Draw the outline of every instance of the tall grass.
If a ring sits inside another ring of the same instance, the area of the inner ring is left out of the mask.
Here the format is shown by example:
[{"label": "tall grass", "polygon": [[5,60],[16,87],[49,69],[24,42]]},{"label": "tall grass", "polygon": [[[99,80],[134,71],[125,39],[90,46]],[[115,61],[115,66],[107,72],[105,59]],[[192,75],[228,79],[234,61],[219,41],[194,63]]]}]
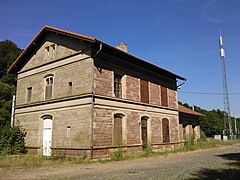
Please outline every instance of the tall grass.
[{"label": "tall grass", "polygon": [[207,149],[211,149],[211,148],[227,146],[240,143],[240,141],[236,140],[226,141],[218,141],[211,139],[207,140],[191,140],[190,142],[186,142],[185,145],[179,148],[171,149],[167,151],[155,152],[153,151],[151,143],[147,144],[143,152],[134,153],[125,155],[122,148],[118,148],[111,154],[110,159],[104,160],[97,160],[91,161],[91,160],[78,157],[47,157],[36,155],[27,154],[19,155],[6,155],[0,156],[0,168],[8,170],[24,169],[45,167],[61,165],[62,164],[80,164],[85,163],[100,162],[104,163],[110,161],[128,160],[146,157],[167,156],[175,153],[191,151]]},{"label": "tall grass", "polygon": [[0,156],[0,168],[7,169],[7,170],[22,169],[36,168],[45,167],[63,164],[71,164],[86,163],[90,163],[90,160],[85,159],[78,157],[46,157],[38,155],[27,154],[23,154],[21,155],[8,155]]}]

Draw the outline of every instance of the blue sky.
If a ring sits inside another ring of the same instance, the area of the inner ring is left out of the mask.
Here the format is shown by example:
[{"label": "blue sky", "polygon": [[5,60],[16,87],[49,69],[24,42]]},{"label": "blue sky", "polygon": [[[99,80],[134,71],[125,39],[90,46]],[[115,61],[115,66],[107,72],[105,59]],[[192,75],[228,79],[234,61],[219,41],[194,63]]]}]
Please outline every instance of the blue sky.
[{"label": "blue sky", "polygon": [[0,0],[0,41],[8,39],[16,43],[23,50],[32,39],[44,25],[48,25],[95,37],[105,42],[114,46],[121,42],[127,43],[129,52],[132,54],[187,78],[187,82],[182,87],[179,91],[179,100],[192,105],[194,104],[208,110],[215,109],[219,109],[223,110],[223,96],[218,94],[192,94],[184,92],[217,93],[222,93],[222,79],[221,62],[219,56],[218,38],[220,27],[223,37],[226,55],[226,62],[228,86],[231,114],[236,117],[240,117],[240,19],[240,0],[90,0],[70,0],[66,1],[62,0],[43,0],[39,1],[29,0]]}]

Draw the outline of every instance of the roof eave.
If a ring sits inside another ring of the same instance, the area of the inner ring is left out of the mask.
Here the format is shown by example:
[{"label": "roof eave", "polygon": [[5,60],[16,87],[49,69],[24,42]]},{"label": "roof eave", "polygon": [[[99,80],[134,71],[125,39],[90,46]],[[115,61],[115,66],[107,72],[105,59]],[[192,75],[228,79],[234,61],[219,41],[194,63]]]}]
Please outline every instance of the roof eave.
[{"label": "roof eave", "polygon": [[116,47],[110,45],[100,40],[96,39],[97,44],[98,43],[101,43],[109,48],[111,48],[111,49],[120,53],[124,55],[142,62],[148,65],[165,72],[165,73],[173,75],[174,77],[181,80],[186,81],[187,79],[183,77],[173,73],[165,69],[161,68],[160,67],[146,61],[140,58],[130,54],[121,50],[116,48]]}]

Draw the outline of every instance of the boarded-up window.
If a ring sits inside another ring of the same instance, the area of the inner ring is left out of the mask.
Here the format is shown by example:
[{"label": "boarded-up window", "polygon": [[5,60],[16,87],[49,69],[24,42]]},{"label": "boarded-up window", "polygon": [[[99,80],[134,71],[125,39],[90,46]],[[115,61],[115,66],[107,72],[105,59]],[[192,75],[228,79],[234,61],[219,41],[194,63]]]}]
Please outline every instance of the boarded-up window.
[{"label": "boarded-up window", "polygon": [[142,138],[142,142],[144,146],[144,148],[147,144],[147,117],[142,117],[141,120],[141,128]]},{"label": "boarded-up window", "polygon": [[114,91],[115,97],[120,98],[122,97],[122,92],[121,79],[122,77],[120,75],[116,74],[114,74]]},{"label": "boarded-up window", "polygon": [[170,142],[169,131],[169,120],[167,118],[163,118],[162,121],[162,128],[163,142]]},{"label": "boarded-up window", "polygon": [[168,107],[168,99],[167,88],[163,86],[161,86],[161,105],[164,106]]},{"label": "boarded-up window", "polygon": [[140,84],[141,98],[141,102],[148,103],[149,103],[149,86],[148,81],[142,80],[140,80]]},{"label": "boarded-up window", "polygon": [[53,84],[53,76],[50,76],[46,78],[45,81],[46,81],[45,84],[46,84],[45,89],[45,100],[53,99],[52,98]]},{"label": "boarded-up window", "polygon": [[114,145],[121,145],[122,143],[122,116],[118,115],[115,115],[114,118],[114,138],[113,136],[114,140]]},{"label": "boarded-up window", "polygon": [[27,103],[31,103],[32,101],[32,87],[28,87],[30,88],[27,88]]}]

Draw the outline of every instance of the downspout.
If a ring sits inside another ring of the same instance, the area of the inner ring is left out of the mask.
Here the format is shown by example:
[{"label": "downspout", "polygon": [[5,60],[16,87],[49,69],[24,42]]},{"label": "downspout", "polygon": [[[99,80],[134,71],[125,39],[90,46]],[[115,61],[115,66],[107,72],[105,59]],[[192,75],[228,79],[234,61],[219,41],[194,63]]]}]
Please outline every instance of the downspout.
[{"label": "downspout", "polygon": [[91,107],[91,159],[93,159],[93,132],[94,116],[94,110],[95,96],[94,81],[94,61],[96,57],[102,49],[102,44],[101,42],[99,49],[95,54],[92,59],[92,70],[91,68],[92,72],[92,92]]},{"label": "downspout", "polygon": [[177,89],[181,89],[181,87],[184,83],[185,85],[186,80],[183,80],[183,82],[181,84],[177,85]]},{"label": "downspout", "polygon": [[17,96],[13,95],[12,104],[11,118],[11,127],[14,127],[14,122],[15,108],[15,103],[16,97]]},{"label": "downspout", "polygon": [[[178,85],[177,84],[176,94],[178,90],[180,90],[182,85],[185,84],[186,80],[185,78],[182,83]],[[182,140],[180,138],[182,137],[179,136],[179,142],[185,142],[184,141],[184,136]],[[178,110],[178,114],[179,122],[180,122],[180,117],[179,108]],[[177,102],[178,100],[178,93],[177,95]],[[180,123],[179,124],[179,129],[180,127]],[[178,101],[177,104],[178,106]],[[181,140],[182,141],[180,141],[180,140]]]}]

